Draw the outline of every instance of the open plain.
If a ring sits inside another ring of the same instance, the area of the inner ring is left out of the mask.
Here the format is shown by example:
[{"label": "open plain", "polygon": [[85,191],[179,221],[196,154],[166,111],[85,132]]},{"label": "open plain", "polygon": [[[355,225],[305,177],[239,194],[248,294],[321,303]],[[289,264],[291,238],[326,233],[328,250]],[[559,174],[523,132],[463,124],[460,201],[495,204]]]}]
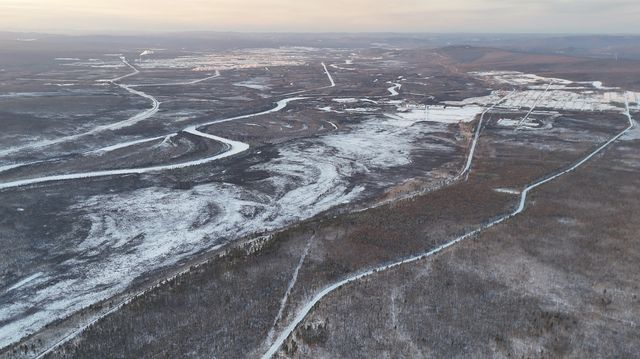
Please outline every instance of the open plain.
[{"label": "open plain", "polygon": [[[12,358],[173,357],[258,358],[413,357],[632,357],[640,351],[639,224],[639,170],[640,63],[636,60],[620,61],[527,53],[485,47],[341,46],[278,46],[212,50],[106,46],[94,49],[46,48],[28,65],[16,56],[0,60],[0,122],[0,302],[0,357]],[[14,52],[33,60],[36,44],[29,43]]]}]

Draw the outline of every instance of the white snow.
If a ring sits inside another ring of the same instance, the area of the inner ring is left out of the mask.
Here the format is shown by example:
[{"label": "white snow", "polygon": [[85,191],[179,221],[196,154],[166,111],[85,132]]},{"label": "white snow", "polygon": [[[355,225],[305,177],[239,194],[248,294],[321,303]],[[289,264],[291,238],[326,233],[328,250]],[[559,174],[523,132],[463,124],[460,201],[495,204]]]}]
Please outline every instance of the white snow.
[{"label": "white snow", "polygon": [[497,188],[493,191],[500,193],[512,194],[516,195],[520,194],[520,191],[514,189],[502,188]]},{"label": "white snow", "polygon": [[343,104],[352,104],[360,102],[365,102],[374,104],[378,104],[378,102],[377,101],[365,98],[333,98],[332,101],[335,102]]},{"label": "white snow", "polygon": [[483,112],[484,108],[476,105],[471,105],[459,107],[457,106],[432,106],[426,107],[422,105],[414,105],[409,104],[397,106],[398,111],[392,114],[388,114],[388,117],[394,119],[401,121],[409,121],[409,123],[421,121],[448,123],[470,122],[474,120],[477,115]]},{"label": "white snow", "polygon": [[75,83],[46,83],[43,85],[47,86],[51,86],[66,87],[72,87],[78,85]]},{"label": "white snow", "polygon": [[601,90],[620,90],[620,88],[616,87],[605,87],[601,81],[594,81],[590,84],[596,89]]},{"label": "white snow", "polygon": [[520,121],[518,120],[510,119],[502,118],[504,119],[499,119],[497,122],[498,125],[508,127],[517,127]]},{"label": "white snow", "polygon": [[379,109],[375,108],[364,108],[358,107],[360,108],[348,108],[344,109],[345,112],[360,113],[368,113],[375,112]]},{"label": "white snow", "polygon": [[402,86],[401,84],[390,82],[387,83],[394,85],[387,89],[390,94],[391,97],[394,97],[399,95],[398,89],[399,90]]},{"label": "white snow", "polygon": [[215,69],[215,73],[206,77],[192,80],[174,82],[164,83],[151,83],[145,84],[127,85],[130,87],[137,87],[160,86],[185,86],[198,84],[221,76],[220,71],[216,70]]},{"label": "white snow", "polygon": [[[617,93],[602,93],[578,92],[563,90],[550,90],[544,95],[544,91],[536,90],[519,91],[500,106],[503,108],[517,110],[525,109],[528,111],[535,106],[535,109],[548,109],[558,111],[584,111],[607,112],[615,112],[620,113],[625,111],[619,104],[624,103],[624,95]],[[464,101],[448,101],[447,104],[452,105],[465,105],[472,104],[485,105],[494,101],[499,97],[499,93],[495,93],[482,97],[465,99]]]},{"label": "white snow", "polygon": [[313,236],[308,240],[306,245],[295,269],[293,273],[292,278],[289,283],[281,302],[279,310],[275,318],[270,331],[269,332],[267,340],[271,341],[273,336],[275,333],[275,328],[281,319],[289,297],[297,281],[299,271],[303,264],[305,259],[308,254],[315,235],[311,235]]},{"label": "white snow", "polygon": [[[8,288],[7,288],[6,292],[9,292],[19,288],[32,281],[42,276],[43,275],[42,271],[37,273],[33,274],[19,281]],[[20,210],[20,209],[21,208],[17,209]]]},{"label": "white snow", "polygon": [[[505,71],[501,72],[476,72],[471,74],[476,76],[495,79],[497,81],[517,85],[524,85],[527,89],[520,91],[501,107],[516,109],[548,108],[555,110],[582,111],[595,111],[624,112],[625,92],[609,87],[604,87],[600,81],[574,82],[563,79],[542,77],[535,75],[512,71]],[[446,102],[450,104],[464,105],[474,103],[483,105],[493,102],[498,95],[494,93],[488,96],[476,98],[471,98],[458,102]],[[590,90],[575,84],[590,86]]]},{"label": "white snow", "polygon": [[330,67],[339,70],[350,71],[354,71],[357,70],[353,68],[349,68],[341,66],[335,64],[331,64]]},{"label": "white snow", "polygon": [[138,65],[144,69],[169,68],[182,68],[191,69],[194,71],[200,71],[225,70],[241,68],[259,68],[281,66],[285,66],[302,65],[309,60],[309,50],[299,48],[289,47],[288,48],[266,49],[261,48],[257,49],[248,49],[182,56],[174,58],[149,58]]},{"label": "white snow", "polygon": [[150,142],[163,138],[163,136],[159,136],[157,137],[147,138],[129,141],[116,144],[101,148],[88,152],[90,154],[100,154],[124,148],[143,143]]},{"label": "white snow", "polygon": [[550,78],[539,76],[534,74],[530,74],[514,71],[489,71],[485,72],[471,72],[472,75],[483,77],[488,77],[492,78],[498,82],[513,85],[530,85],[543,83],[547,84],[551,82],[558,84],[569,85],[573,83],[572,81],[556,78]]},{"label": "white snow", "polygon": [[338,103],[356,103],[360,101],[359,99],[355,98],[335,98],[331,100]]},{"label": "white snow", "polygon": [[32,162],[28,162],[30,163],[21,163],[6,165],[0,166],[0,173],[3,172],[16,168],[24,166],[30,164],[34,163]]},{"label": "white snow", "polygon": [[232,84],[235,86],[244,87],[258,90],[262,91],[266,91],[271,89],[271,87],[267,85],[269,79],[265,77],[258,77],[247,81],[239,82]]},{"label": "white snow", "polygon": [[335,87],[336,85],[336,84],[331,74],[327,68],[324,62],[321,64],[324,69],[324,70],[330,81],[331,87]]}]

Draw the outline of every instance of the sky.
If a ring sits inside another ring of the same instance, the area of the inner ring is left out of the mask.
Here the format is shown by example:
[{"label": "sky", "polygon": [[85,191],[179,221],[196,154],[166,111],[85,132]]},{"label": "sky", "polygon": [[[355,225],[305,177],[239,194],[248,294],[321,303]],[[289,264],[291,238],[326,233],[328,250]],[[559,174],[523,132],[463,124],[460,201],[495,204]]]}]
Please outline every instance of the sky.
[{"label": "sky", "polygon": [[0,30],[74,33],[103,33],[193,31],[300,32],[441,32],[520,33],[615,33],[640,34],[640,0],[376,0],[0,0]]}]

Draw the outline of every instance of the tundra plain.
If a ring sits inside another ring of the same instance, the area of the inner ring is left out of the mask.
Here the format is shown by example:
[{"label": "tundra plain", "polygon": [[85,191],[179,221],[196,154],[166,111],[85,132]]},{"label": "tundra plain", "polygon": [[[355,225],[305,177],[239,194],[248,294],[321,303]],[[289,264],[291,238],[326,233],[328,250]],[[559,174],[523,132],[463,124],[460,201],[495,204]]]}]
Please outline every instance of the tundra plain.
[{"label": "tundra plain", "polygon": [[29,64],[14,57],[1,64],[0,120],[3,125],[0,153],[0,344],[2,357],[191,357],[315,357],[629,357],[638,352],[639,297],[638,192],[640,91],[637,62],[535,54],[469,46],[417,48],[287,46],[206,51],[119,47],[94,50],[41,50]]}]

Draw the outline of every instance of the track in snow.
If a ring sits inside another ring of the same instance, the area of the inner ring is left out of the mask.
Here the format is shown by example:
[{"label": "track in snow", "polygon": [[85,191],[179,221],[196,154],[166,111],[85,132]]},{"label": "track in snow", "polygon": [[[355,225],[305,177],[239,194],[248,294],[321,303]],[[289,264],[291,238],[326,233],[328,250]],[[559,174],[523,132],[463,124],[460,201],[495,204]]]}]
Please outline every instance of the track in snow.
[{"label": "track in snow", "polygon": [[330,81],[330,85],[320,87],[306,90],[302,90],[284,94],[280,95],[278,95],[278,97],[285,96],[289,96],[301,94],[330,88],[336,87],[336,84],[331,74],[328,70],[324,62],[321,63],[325,73]]},{"label": "track in snow", "polygon": [[481,114],[470,148],[465,165],[461,172],[454,180],[459,178],[463,175],[465,175],[465,181],[468,177],[468,174],[470,170],[479,138],[480,134],[483,124],[485,115],[497,106],[505,101],[511,96],[517,92],[514,90],[496,102],[491,106],[481,113]]},{"label": "track in snow", "polygon": [[323,66],[324,70],[330,81],[331,85],[328,87],[335,87],[336,85],[336,84],[332,76],[328,70],[324,62],[322,62],[321,65]]},{"label": "track in snow", "polygon": [[289,296],[295,285],[297,281],[299,271],[301,268],[307,255],[308,255],[311,245],[315,237],[315,233],[308,241],[296,267],[294,271],[291,279],[283,297],[281,303],[279,310],[275,318],[271,329],[269,332],[267,339],[269,343],[273,340],[273,336],[275,335],[275,330],[276,326],[282,318]]},{"label": "track in snow", "polygon": [[143,143],[149,142],[161,139],[166,136],[158,136],[156,137],[148,138],[130,141],[120,143],[101,148],[87,152],[95,154],[109,152]]},{"label": "track in snow", "polygon": [[550,88],[553,84],[553,80],[552,82],[551,80],[549,84],[536,100],[529,111],[527,113],[519,122],[516,127],[516,129],[520,128],[528,119],[542,99],[548,92]]},{"label": "track in snow", "polygon": [[518,207],[512,212],[500,218],[482,226],[455,239],[439,246],[427,252],[391,263],[379,266],[346,278],[325,288],[317,294],[299,310],[293,321],[287,326],[261,358],[264,359],[270,359],[280,348],[284,342],[304,319],[318,302],[331,293],[347,284],[354,282],[379,272],[385,271],[430,257],[462,241],[470,238],[489,228],[493,227],[514,217],[521,213],[525,210],[527,196],[530,191],[559,177],[573,171],[597,155],[622,136],[631,130],[634,126],[634,122],[631,116],[628,101],[626,98],[626,107],[629,123],[628,127],[579,161],[570,167],[553,175],[529,185],[524,188],[520,195],[520,201]]},{"label": "track in snow", "polygon": [[180,82],[174,82],[154,84],[151,83],[147,84],[143,84],[127,85],[130,87],[145,87],[168,86],[184,86],[193,85],[213,79],[221,76],[220,70],[216,70],[214,75],[209,76],[204,78],[188,81]]}]

